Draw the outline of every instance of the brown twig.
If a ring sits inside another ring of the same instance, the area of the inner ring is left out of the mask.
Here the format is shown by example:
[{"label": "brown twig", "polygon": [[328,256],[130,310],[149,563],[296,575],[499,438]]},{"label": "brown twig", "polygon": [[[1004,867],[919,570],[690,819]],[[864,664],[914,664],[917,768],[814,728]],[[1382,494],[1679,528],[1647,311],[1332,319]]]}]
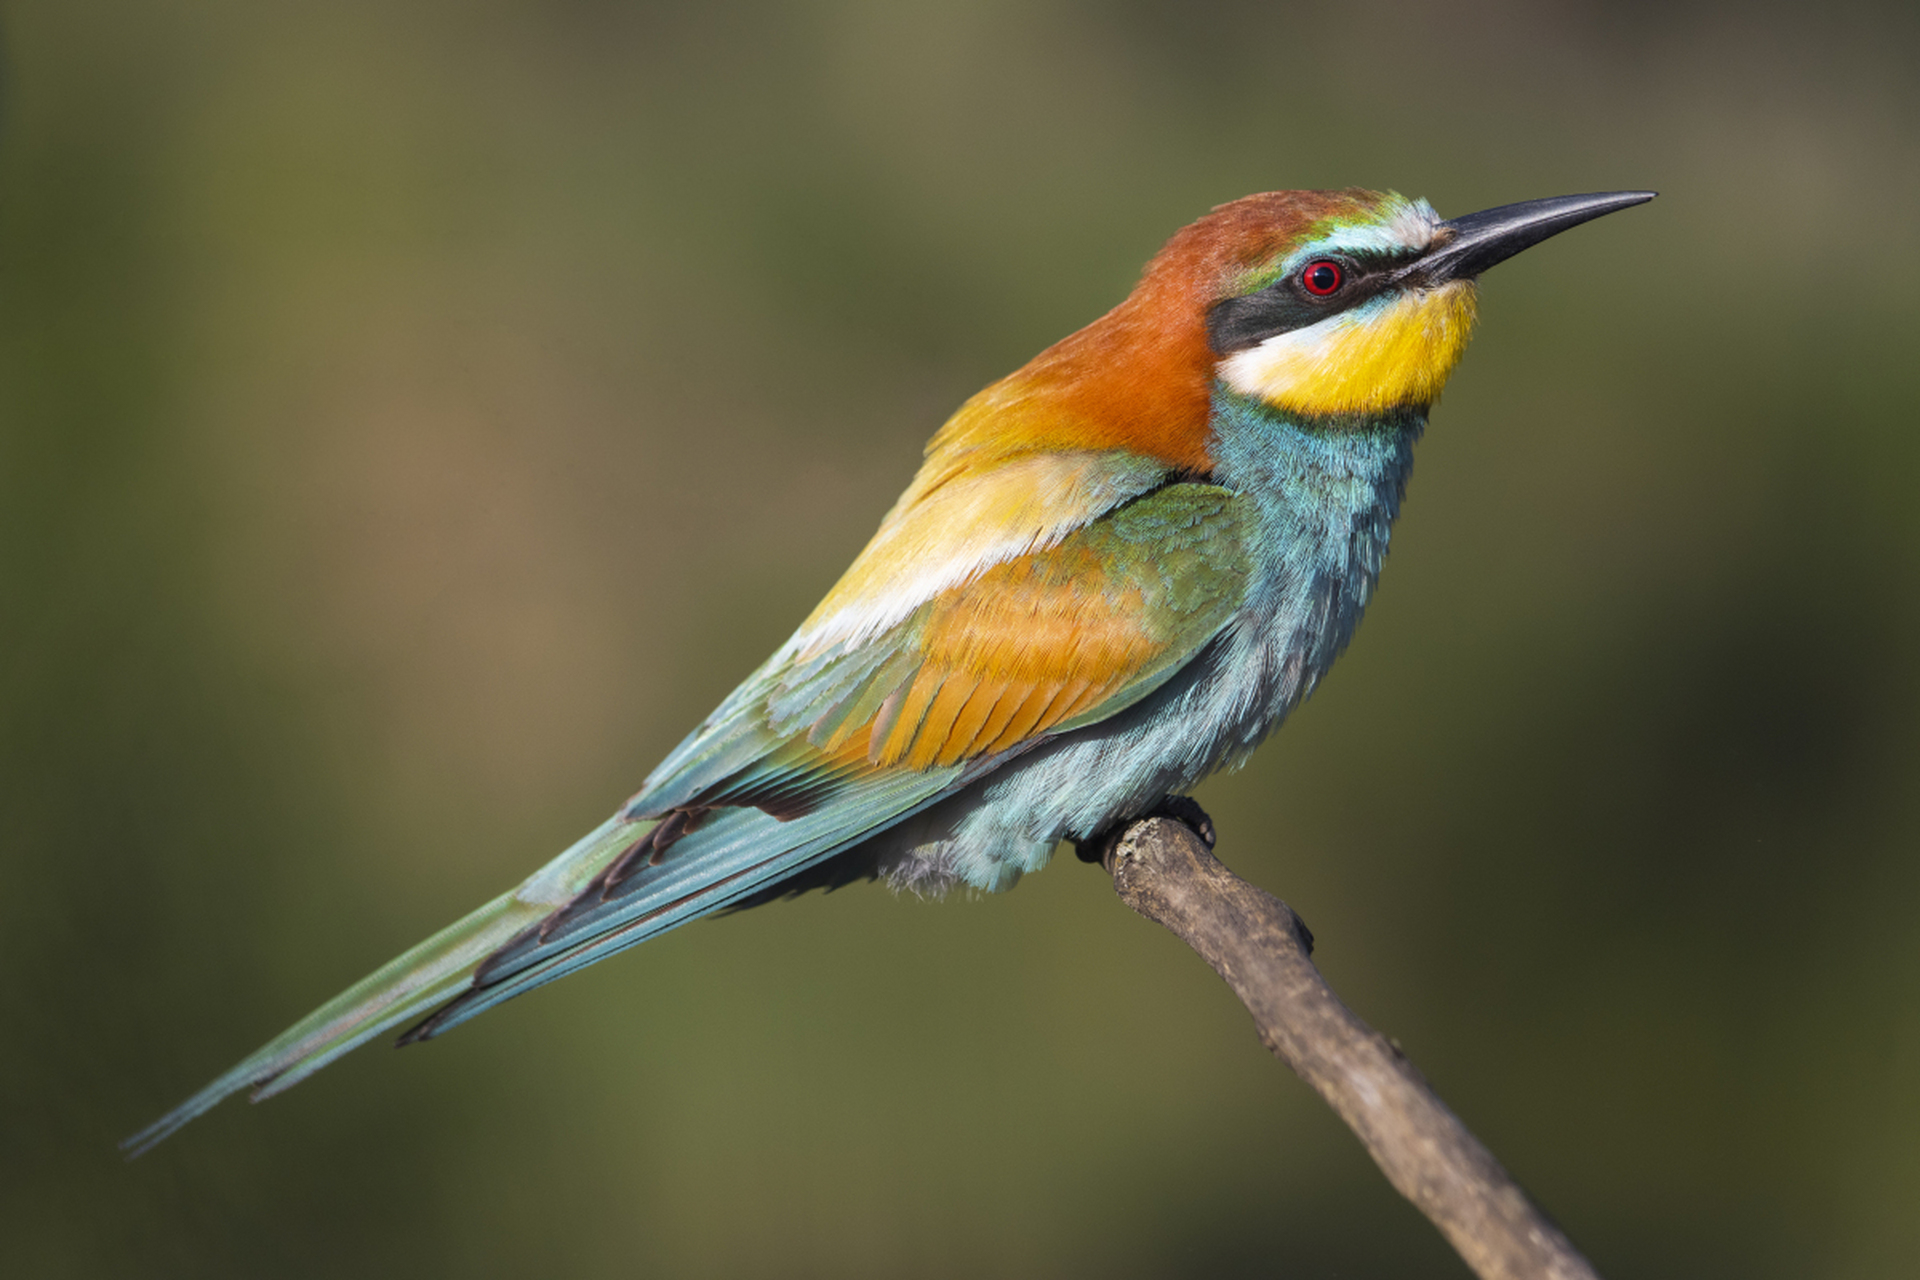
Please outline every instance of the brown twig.
[{"label": "brown twig", "polygon": [[1173,931],[1221,975],[1253,1016],[1263,1043],[1319,1093],[1355,1133],[1395,1188],[1427,1215],[1482,1280],[1599,1280],[1590,1265],[1431,1089],[1397,1047],[1362,1022],[1335,995],[1310,959],[1312,936],[1288,905],[1233,874],[1209,852],[1211,825],[1190,800],[1173,817],[1151,816],[1127,824],[1081,856],[1097,856],[1112,874],[1118,896],[1133,910]]}]

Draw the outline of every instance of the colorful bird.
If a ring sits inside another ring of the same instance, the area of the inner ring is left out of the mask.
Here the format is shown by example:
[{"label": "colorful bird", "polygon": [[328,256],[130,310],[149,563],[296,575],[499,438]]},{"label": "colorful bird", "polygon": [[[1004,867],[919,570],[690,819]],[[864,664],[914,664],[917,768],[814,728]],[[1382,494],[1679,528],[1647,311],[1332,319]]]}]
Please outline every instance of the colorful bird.
[{"label": "colorful bird", "polygon": [[792,637],[664,760],[619,812],[516,888],[408,952],[316,1011],[125,1144],[136,1155],[239,1089],[275,1095],[370,1038],[407,1023],[401,1044],[430,1038],[514,996],[697,918],[813,888],[882,876],[899,889],[1002,891],[1046,864],[1056,846],[1152,810],[1214,770],[1241,762],[1315,685],[1348,641],[1376,582],[1428,411],[1469,341],[1479,273],[1563,229],[1654,198],[1645,191],[1532,200],[1443,221],[1425,201],[1353,189],[1253,195],[1220,207],[1173,236],[1122,304],[968,400],[930,441],[921,470],[841,580]]}]

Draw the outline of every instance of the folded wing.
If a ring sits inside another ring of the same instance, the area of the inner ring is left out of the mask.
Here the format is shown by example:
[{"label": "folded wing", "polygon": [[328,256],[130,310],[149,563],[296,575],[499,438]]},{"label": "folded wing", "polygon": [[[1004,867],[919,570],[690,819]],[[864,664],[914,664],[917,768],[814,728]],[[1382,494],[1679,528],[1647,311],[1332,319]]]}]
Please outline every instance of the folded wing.
[{"label": "folded wing", "polygon": [[[972,567],[947,565],[930,577],[888,560],[887,539],[909,547],[926,538],[944,509],[935,499],[958,480],[933,486],[918,507],[896,511],[862,560],[804,629],[677,749],[623,810],[518,888],[402,956],[288,1030],[126,1144],[136,1155],[230,1094],[250,1087],[257,1099],[282,1090],[373,1036],[414,1021],[405,1039],[428,1038],[510,997],[776,885],[967,786],[1050,737],[1111,715],[1157,688],[1232,620],[1244,593],[1242,512],[1229,491],[1204,483],[1166,482],[1163,468],[1116,453],[1028,468],[1015,534],[982,540]],[[954,488],[956,512],[981,499]]]},{"label": "folded wing", "polygon": [[[487,959],[467,991],[416,1029],[417,1038],[435,1034],[511,996],[766,889],[951,794],[1057,733],[1103,719],[1156,689],[1231,621],[1242,599],[1245,578],[1240,507],[1231,492],[1206,483],[1173,483],[1129,501],[1049,548],[1004,562],[932,597],[887,631],[859,643],[795,649],[736,693],[734,717],[712,723],[680,754],[684,775],[663,778],[633,801],[625,815],[661,824],[641,829],[633,857],[615,862],[568,905]],[[675,838],[662,847],[654,834],[672,826]]]}]

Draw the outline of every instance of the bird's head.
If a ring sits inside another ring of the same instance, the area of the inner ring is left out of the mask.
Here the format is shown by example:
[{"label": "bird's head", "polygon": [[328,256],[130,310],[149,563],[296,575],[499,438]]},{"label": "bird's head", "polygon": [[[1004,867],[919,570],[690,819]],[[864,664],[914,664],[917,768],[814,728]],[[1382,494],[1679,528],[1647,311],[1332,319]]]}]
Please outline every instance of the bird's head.
[{"label": "bird's head", "polygon": [[1174,237],[1153,267],[1187,275],[1202,291],[1207,343],[1216,377],[1234,391],[1297,415],[1363,417],[1430,406],[1463,353],[1474,322],[1478,274],[1520,251],[1576,224],[1653,198],[1648,191],[1538,199],[1443,221],[1427,202],[1388,193],[1350,191],[1258,194],[1222,207]]},{"label": "bird's head", "polygon": [[1202,473],[1211,467],[1211,400],[1219,386],[1300,419],[1349,423],[1425,411],[1462,355],[1474,321],[1476,277],[1505,258],[1581,222],[1654,198],[1650,191],[1581,195],[1523,202],[1443,221],[1425,201],[1359,189],[1260,193],[1221,206],[1175,234],[1149,264],[1137,287],[1121,305],[968,401],[928,447],[954,462],[1051,450],[1124,448]]}]

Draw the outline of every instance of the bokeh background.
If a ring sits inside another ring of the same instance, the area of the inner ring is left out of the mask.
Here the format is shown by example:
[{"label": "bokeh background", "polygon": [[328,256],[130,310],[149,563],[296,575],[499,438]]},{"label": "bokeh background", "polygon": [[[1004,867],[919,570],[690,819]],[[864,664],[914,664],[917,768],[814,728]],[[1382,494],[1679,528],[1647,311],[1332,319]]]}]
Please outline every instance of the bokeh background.
[{"label": "bokeh background", "polygon": [[132,1166],[112,1145],[344,984],[516,880],[616,806],[664,751],[800,620],[909,478],[924,439],[967,394],[1116,302],[1163,237],[1213,204],[1256,189],[1364,184],[1429,196],[1445,214],[1538,195],[1651,185],[1662,199],[1551,242],[1488,277],[1481,335],[1434,417],[1377,603],[1333,678],[1243,773],[1205,786],[1229,862],[1302,910],[1335,988],[1410,1055],[1609,1276],[1905,1278],[1920,1273],[1920,516],[1920,13],[1910,5],[1073,3],[14,0],[0,36],[0,1270],[11,1276],[1464,1276],[1309,1092],[1267,1056],[1224,987],[1069,856],[1004,898],[927,904],[868,886],[693,926],[403,1055],[370,1048],[258,1110],[231,1103]]}]

